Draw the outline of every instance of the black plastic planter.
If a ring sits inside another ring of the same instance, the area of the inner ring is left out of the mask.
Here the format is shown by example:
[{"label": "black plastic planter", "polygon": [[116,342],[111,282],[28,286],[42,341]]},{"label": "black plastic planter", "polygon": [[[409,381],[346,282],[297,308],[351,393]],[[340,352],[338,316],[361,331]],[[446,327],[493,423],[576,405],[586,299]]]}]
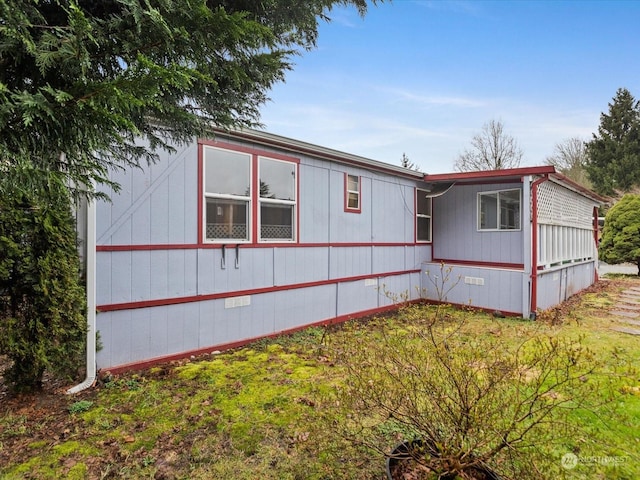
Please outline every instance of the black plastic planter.
[{"label": "black plastic planter", "polygon": [[[391,452],[386,461],[386,474],[388,480],[396,480],[392,475],[392,470],[401,462],[406,461],[412,458],[412,454],[416,449],[420,449],[422,454],[436,451],[434,445],[430,448],[424,444],[422,440],[400,442]],[[485,480],[502,480],[502,478],[490,469],[485,467],[474,467],[473,470],[478,474],[478,478]],[[444,477],[442,480],[446,480]]]}]

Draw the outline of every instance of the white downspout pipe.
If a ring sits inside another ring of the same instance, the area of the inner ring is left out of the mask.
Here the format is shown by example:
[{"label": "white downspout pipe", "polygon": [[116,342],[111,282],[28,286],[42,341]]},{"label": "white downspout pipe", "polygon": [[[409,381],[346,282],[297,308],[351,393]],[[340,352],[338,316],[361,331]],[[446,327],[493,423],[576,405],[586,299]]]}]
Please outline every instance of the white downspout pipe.
[{"label": "white downspout pipe", "polygon": [[75,394],[88,388],[94,384],[97,372],[96,369],[96,204],[95,199],[87,199],[86,222],[87,233],[86,238],[86,284],[87,306],[87,331],[86,354],[86,377],[83,382],[67,390],[66,394]]}]

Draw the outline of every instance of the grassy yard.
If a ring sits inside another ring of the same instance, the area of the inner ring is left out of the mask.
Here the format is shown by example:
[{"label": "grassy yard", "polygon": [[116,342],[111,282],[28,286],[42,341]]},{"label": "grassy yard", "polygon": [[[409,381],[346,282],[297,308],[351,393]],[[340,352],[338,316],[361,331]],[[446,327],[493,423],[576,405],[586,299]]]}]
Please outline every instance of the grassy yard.
[{"label": "grassy yard", "polygon": [[[350,357],[350,343],[356,337],[374,351],[379,345],[377,336],[383,327],[387,332],[420,329],[423,318],[433,318],[435,306],[424,306],[390,316],[333,328],[311,328],[289,336],[259,342],[240,349],[115,377],[103,376],[97,387],[73,397],[47,391],[40,396],[8,399],[0,406],[0,479],[96,479],[119,478],[202,479],[384,479],[384,457],[365,442],[348,437],[351,414],[343,408],[342,387],[347,380]],[[604,479],[640,479],[640,404],[640,338],[613,331],[610,311],[619,292],[640,281],[628,277],[606,280],[534,322],[450,309],[438,311],[451,321],[464,320],[463,334],[471,338],[491,338],[494,344],[513,345],[535,335],[576,339],[590,350],[595,371],[583,381],[594,388],[585,408],[576,408],[569,415],[576,434],[540,438],[541,461],[527,471],[531,478]],[[401,429],[379,429],[378,445],[392,447],[402,436]],[[574,454],[578,464],[566,464],[567,453]]]}]

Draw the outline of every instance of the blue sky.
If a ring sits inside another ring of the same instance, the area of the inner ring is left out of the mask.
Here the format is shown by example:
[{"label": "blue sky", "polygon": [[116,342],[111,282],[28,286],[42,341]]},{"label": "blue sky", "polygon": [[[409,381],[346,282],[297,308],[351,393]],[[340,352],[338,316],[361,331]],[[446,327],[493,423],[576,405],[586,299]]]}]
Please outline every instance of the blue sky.
[{"label": "blue sky", "polygon": [[265,131],[399,165],[403,152],[426,173],[452,172],[454,161],[488,120],[501,120],[507,133],[517,139],[524,152],[522,166],[542,165],[557,144],[571,137],[590,139],[618,88],[624,87],[640,100],[640,1],[459,1],[399,0],[372,7],[363,20],[353,8],[332,10],[330,23],[320,25],[318,48],[295,58],[295,69],[287,73],[286,81],[272,88],[270,101],[261,111]]}]

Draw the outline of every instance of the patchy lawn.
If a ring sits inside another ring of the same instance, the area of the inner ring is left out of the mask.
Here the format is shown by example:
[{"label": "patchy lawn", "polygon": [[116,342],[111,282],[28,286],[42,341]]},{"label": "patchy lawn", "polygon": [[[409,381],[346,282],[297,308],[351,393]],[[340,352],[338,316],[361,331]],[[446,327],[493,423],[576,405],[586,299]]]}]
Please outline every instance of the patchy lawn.
[{"label": "patchy lawn", "polygon": [[[313,328],[274,340],[262,341],[241,349],[160,366],[121,376],[102,376],[96,387],[71,397],[62,393],[68,387],[49,382],[41,395],[10,398],[0,383],[0,478],[5,479],[86,479],[131,478],[180,479],[384,479],[384,458],[373,451],[346,440],[340,433],[345,413],[336,407],[335,387],[341,384],[346,372],[335,349],[342,342],[343,328]],[[466,315],[471,334],[499,337],[507,344],[537,333],[580,337],[599,362],[598,375],[610,387],[596,394],[593,403],[600,406],[590,411],[575,411],[575,421],[584,432],[567,443],[545,446],[548,458],[544,470],[531,472],[532,478],[640,478],[640,391],[640,338],[610,330],[614,322],[610,313],[619,292],[640,281],[629,276],[603,281],[551,312],[545,312],[537,322],[509,319],[495,319],[488,315],[450,310],[449,316]],[[359,323],[362,336],[381,322],[407,326],[401,315]],[[569,469],[562,462],[566,453],[574,453],[578,464]],[[398,439],[391,431],[385,439],[391,447]],[[424,307],[424,315],[430,315],[432,307]]]}]

